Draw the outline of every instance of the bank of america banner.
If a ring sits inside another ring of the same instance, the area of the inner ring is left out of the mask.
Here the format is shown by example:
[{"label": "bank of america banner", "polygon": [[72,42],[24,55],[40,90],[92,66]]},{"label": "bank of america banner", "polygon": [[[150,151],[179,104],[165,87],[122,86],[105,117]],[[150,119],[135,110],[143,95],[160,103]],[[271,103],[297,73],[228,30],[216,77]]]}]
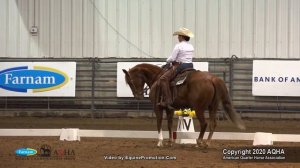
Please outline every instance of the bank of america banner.
[{"label": "bank of america banner", "polygon": [[15,96],[20,97],[28,96],[35,97],[75,97],[76,70],[76,62],[0,62],[0,97],[11,97]]},{"label": "bank of america banner", "polygon": [[267,60],[268,61],[262,60],[254,60],[253,63],[253,69],[252,88],[252,92],[254,96],[300,96],[300,61],[285,61],[273,60],[275,61]]},{"label": "bank of america banner", "polygon": [[[126,84],[125,79],[125,75],[122,69],[129,70],[129,68],[133,68],[135,65],[143,63],[153,64],[154,65],[161,66],[165,64],[165,62],[118,62],[117,65],[117,97],[133,97],[132,91],[131,91],[130,87]],[[194,68],[198,70],[204,71],[208,71],[208,62],[194,62]],[[145,97],[149,97],[149,88],[145,83],[144,90],[144,95]]]}]

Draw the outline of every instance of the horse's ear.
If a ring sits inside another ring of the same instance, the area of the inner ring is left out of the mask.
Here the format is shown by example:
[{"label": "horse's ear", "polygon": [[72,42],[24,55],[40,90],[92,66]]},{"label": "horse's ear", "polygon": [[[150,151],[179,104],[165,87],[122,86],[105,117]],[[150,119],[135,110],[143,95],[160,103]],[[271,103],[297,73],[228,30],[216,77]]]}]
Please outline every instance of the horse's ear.
[{"label": "horse's ear", "polygon": [[130,78],[129,72],[127,70],[123,69],[122,69],[125,74],[126,77],[129,78]]},{"label": "horse's ear", "polygon": [[124,69],[121,70],[127,75],[130,75],[127,73],[129,72]]}]

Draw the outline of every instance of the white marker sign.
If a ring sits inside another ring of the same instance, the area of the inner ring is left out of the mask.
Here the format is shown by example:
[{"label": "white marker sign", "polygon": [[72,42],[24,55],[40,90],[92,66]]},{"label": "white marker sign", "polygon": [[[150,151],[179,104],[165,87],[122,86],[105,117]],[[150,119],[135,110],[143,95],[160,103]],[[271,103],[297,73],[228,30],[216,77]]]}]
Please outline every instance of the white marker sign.
[{"label": "white marker sign", "polygon": [[252,91],[254,96],[300,96],[300,61],[296,61],[266,60],[254,60],[253,63]]}]

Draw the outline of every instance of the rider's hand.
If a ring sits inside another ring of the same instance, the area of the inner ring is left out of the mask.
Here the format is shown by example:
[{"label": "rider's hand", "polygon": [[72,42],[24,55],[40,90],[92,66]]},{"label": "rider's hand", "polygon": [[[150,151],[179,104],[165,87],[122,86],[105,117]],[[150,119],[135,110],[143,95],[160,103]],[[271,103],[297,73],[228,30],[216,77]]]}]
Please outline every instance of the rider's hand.
[{"label": "rider's hand", "polygon": [[167,68],[171,67],[171,63],[168,63],[168,62],[160,67],[163,69],[169,69]]}]

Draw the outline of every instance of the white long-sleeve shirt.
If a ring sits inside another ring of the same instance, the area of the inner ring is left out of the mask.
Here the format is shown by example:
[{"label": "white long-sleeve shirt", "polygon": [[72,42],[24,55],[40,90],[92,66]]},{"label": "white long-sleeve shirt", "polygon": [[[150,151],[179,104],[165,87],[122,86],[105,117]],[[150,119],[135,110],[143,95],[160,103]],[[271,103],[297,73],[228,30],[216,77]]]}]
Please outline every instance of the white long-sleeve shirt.
[{"label": "white long-sleeve shirt", "polygon": [[168,63],[175,61],[177,62],[186,63],[192,63],[193,56],[194,50],[194,46],[189,43],[185,41],[179,42],[181,43],[176,44],[173,50],[171,55],[167,60]]}]

